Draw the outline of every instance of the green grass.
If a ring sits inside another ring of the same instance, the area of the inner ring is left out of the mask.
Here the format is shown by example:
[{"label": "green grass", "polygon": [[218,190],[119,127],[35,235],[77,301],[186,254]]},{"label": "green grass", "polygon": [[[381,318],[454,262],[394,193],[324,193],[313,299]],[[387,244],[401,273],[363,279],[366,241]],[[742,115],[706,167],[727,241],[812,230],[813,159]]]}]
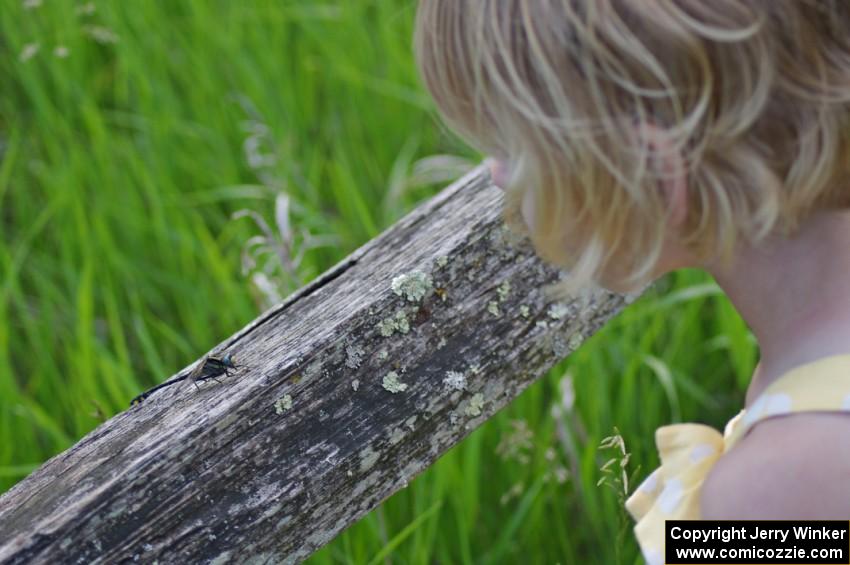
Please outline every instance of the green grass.
[{"label": "green grass", "polygon": [[[263,297],[240,270],[242,245],[259,232],[251,220],[230,218],[239,209],[254,209],[273,224],[275,194],[284,189],[291,198],[291,224],[337,243],[308,250],[296,271],[272,273],[283,294],[311,279],[439,189],[437,185],[406,186],[416,160],[438,153],[480,158],[437,124],[432,105],[418,82],[410,48],[415,2],[396,0],[317,2],[271,1],[95,2],[94,13],[82,13],[79,2],[52,0],[30,10],[19,0],[0,0],[0,230],[0,491],[6,490],[47,458],[69,447],[106,417],[123,410],[132,396],[178,370],[257,316]],[[352,526],[312,558],[310,563],[635,563],[638,553],[616,489],[596,485],[610,453],[597,447],[617,426],[631,455],[628,470],[640,480],[658,463],[652,438],[656,427],[675,421],[700,421],[720,426],[738,410],[757,352],[750,332],[710,278],[698,271],[681,271],[664,279],[516,401],[362,521]],[[523,461],[500,455],[499,444],[515,430],[514,420],[522,420],[534,435],[520,450]],[[575,404],[555,419],[551,407],[561,402],[560,382],[569,374],[575,388]]]}]

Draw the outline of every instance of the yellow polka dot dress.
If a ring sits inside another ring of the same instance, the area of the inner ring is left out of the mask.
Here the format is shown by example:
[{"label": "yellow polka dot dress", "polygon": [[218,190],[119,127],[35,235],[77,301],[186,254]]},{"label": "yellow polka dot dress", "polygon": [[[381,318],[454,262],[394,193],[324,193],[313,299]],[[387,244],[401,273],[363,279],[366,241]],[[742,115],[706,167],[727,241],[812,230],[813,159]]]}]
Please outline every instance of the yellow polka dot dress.
[{"label": "yellow polka dot dress", "polygon": [[769,385],[748,410],[743,410],[727,423],[722,435],[712,427],[700,424],[678,424],[658,428],[655,438],[662,465],[648,476],[626,502],[626,508],[636,521],[634,531],[648,565],[664,565],[664,522],[668,519],[700,519],[699,496],[701,486],[712,467],[724,452],[728,451],[758,422],[767,418],[795,412],[818,411],[850,411],[850,355],[838,355],[823,358],[794,368]]}]

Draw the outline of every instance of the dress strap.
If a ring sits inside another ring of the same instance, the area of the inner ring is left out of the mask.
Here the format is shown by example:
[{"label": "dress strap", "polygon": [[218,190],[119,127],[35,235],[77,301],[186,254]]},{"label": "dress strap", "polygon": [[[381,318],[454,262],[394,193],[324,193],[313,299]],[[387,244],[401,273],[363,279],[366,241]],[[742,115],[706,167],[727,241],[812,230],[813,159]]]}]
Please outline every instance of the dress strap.
[{"label": "dress strap", "polygon": [[647,564],[660,565],[664,564],[664,523],[670,519],[701,519],[700,496],[702,485],[715,463],[760,420],[793,412],[814,411],[850,411],[850,354],[828,357],[794,368],[772,383],[747,410],[743,410],[726,425],[722,437],[719,431],[701,424],[676,424],[656,429],[656,439],[661,465],[632,494],[626,502],[626,508],[636,521],[634,531]]},{"label": "dress strap", "polygon": [[850,353],[825,357],[793,368],[769,385],[750,407],[729,423],[725,434],[725,452],[743,438],[756,423],[767,418],[798,412],[819,411],[843,411],[850,412]]}]

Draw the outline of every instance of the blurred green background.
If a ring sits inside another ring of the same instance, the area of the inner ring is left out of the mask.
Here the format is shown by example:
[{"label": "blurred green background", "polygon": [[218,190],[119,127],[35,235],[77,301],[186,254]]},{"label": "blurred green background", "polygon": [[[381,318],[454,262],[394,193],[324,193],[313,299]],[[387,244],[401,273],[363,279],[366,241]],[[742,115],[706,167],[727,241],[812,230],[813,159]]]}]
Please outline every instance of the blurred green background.
[{"label": "blurred green background", "polygon": [[[417,77],[411,50],[414,0],[105,2],[0,0],[0,230],[0,492],[6,490],[51,456],[69,447],[106,417],[123,410],[132,396],[179,370],[275,302],[377,234],[481,158],[442,127]],[[311,558],[310,563],[637,563],[638,553],[622,503],[625,493],[658,464],[652,437],[657,426],[679,421],[698,421],[720,426],[738,411],[758,354],[752,335],[708,275],[686,269],[666,277],[553,371],[408,486]],[[629,455],[624,471],[634,480],[623,485],[620,447],[600,448],[602,440],[619,432]]]}]

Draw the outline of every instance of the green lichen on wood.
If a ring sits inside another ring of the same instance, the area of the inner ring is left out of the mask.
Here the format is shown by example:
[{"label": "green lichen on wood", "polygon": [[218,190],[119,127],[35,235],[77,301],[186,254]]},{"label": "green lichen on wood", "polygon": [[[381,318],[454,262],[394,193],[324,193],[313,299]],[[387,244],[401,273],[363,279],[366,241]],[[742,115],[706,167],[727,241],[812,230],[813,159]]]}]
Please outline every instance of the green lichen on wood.
[{"label": "green lichen on wood", "polygon": [[287,410],[289,410],[292,406],[292,398],[290,394],[286,394],[281,398],[274,403],[274,407],[277,414],[283,414]]},{"label": "green lichen on wood", "polygon": [[430,275],[419,270],[400,275],[394,278],[391,283],[391,287],[394,293],[399,296],[403,296],[408,302],[418,302],[433,288],[433,284]]},{"label": "green lichen on wood", "polygon": [[405,313],[403,309],[400,309],[392,316],[385,318],[379,322],[377,326],[379,331],[383,337],[390,337],[395,332],[405,334],[409,332],[410,326]]},{"label": "green lichen on wood", "polygon": [[475,393],[470,399],[465,410],[466,415],[474,417],[479,416],[482,412],[484,400],[482,393]]},{"label": "green lichen on wood", "polygon": [[494,301],[489,301],[487,308],[488,312],[493,315],[497,317],[501,316],[501,312],[499,308],[499,305],[497,301],[493,300]]},{"label": "green lichen on wood", "polygon": [[397,393],[405,391],[408,387],[407,384],[400,381],[398,373],[395,371],[390,371],[383,379],[382,384],[383,388],[392,393]]},{"label": "green lichen on wood", "polygon": [[363,347],[361,345],[352,343],[347,343],[345,348],[346,356],[345,365],[351,369],[355,369],[359,367],[365,352]]},{"label": "green lichen on wood", "polygon": [[511,285],[509,281],[505,279],[500,285],[497,289],[497,293],[499,298],[499,302],[504,302],[511,289]]}]

